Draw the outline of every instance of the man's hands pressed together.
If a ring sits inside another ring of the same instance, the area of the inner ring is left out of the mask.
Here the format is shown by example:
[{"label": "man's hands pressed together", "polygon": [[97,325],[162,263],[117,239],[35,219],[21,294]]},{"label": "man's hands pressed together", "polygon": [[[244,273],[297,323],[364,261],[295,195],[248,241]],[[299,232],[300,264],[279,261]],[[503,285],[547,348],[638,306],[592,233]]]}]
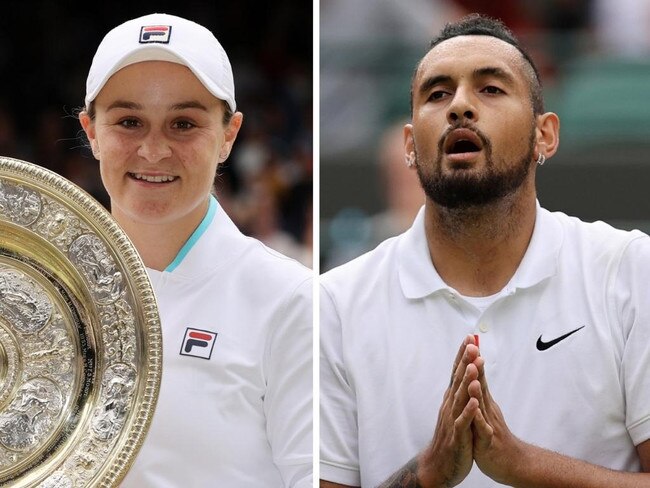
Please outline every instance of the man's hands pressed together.
[{"label": "man's hands pressed together", "polygon": [[484,368],[484,361],[479,352],[476,339],[469,334],[463,341],[455,358],[449,387],[444,396],[432,443],[411,462],[381,486],[385,488],[406,486],[417,487],[446,488],[458,485],[467,477],[475,461],[481,470],[492,479],[504,482],[511,476],[510,471],[517,465],[511,461],[517,458],[522,444],[509,430],[499,407],[489,393]]},{"label": "man's hands pressed together", "polygon": [[419,456],[418,469],[418,478],[423,486],[441,487],[454,486],[461,482],[470,472],[473,462],[473,442],[472,423],[479,410],[480,387],[479,378],[484,376],[483,368],[484,364],[472,336],[467,336],[459,349],[454,362],[450,386],[444,396],[432,442]]}]

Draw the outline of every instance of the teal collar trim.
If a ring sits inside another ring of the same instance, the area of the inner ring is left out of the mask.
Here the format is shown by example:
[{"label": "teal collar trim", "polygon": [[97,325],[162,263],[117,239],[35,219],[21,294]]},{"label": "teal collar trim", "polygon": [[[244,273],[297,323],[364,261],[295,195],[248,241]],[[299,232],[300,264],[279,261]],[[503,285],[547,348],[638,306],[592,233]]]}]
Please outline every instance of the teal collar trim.
[{"label": "teal collar trim", "polygon": [[172,272],[178,267],[189,252],[204,233],[212,221],[217,210],[218,206],[217,202],[214,196],[211,195],[209,201],[209,206],[205,216],[199,225],[192,234],[180,250],[173,261],[170,263],[164,271],[167,272]]}]

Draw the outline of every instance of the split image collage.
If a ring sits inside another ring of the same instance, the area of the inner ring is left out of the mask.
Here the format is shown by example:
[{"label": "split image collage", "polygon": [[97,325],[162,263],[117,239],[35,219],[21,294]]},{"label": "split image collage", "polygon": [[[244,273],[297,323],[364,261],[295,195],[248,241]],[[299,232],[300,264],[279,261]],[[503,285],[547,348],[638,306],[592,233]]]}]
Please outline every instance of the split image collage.
[{"label": "split image collage", "polygon": [[0,21],[0,486],[53,488],[108,487],[141,488],[203,487],[335,488],[650,487],[650,101],[650,2],[646,0],[501,1],[453,0],[364,0],[100,3],[25,1],[12,5]]}]

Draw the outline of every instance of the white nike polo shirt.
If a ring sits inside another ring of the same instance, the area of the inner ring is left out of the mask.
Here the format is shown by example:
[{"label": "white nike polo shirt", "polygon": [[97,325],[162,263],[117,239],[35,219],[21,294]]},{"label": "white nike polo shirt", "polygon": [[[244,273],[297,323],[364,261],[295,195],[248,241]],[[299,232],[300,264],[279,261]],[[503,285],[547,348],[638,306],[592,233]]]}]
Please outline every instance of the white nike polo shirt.
[{"label": "white nike polo shirt", "polygon": [[[320,364],[321,442],[320,478],[353,486],[377,486],[431,442],[455,355],[465,334],[479,334],[489,387],[512,432],[524,441],[609,468],[630,471],[641,470],[634,446],[650,438],[650,238],[639,232],[620,232],[603,223],[588,224],[560,213],[551,213],[538,207],[534,233],[521,265],[505,288],[483,312],[444,283],[431,263],[424,231],[424,210],[420,211],[410,231],[384,242],[375,250],[321,277],[321,360]],[[500,486],[482,474],[476,466],[460,486],[480,488]]]}]

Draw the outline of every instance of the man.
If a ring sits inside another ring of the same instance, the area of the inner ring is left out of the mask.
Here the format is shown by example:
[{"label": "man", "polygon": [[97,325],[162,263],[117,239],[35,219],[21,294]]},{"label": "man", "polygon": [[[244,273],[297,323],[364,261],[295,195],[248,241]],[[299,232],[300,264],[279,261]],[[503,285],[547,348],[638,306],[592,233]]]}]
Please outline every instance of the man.
[{"label": "man", "polygon": [[411,229],[367,254],[322,276],[321,308],[321,487],[438,487],[459,486],[481,488],[506,485],[524,487],[650,487],[650,293],[647,286],[650,273],[650,238],[642,233],[618,231],[603,223],[587,224],[563,214],[546,212],[536,201],[535,168],[557,152],[559,124],[557,115],[544,112],[538,70],[503,23],[475,15],[445,28],[418,65],[412,81],[412,122],[404,127],[406,163],[416,169],[427,198]]}]

